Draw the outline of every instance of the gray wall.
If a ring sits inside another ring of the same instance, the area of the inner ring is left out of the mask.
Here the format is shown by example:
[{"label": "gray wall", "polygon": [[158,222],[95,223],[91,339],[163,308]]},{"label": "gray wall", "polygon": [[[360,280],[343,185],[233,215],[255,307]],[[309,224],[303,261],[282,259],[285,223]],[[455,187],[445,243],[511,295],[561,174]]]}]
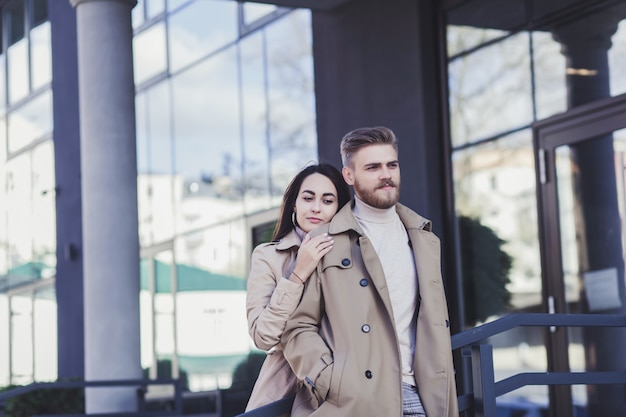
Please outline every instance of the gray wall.
[{"label": "gray wall", "polygon": [[449,160],[443,134],[441,98],[444,90],[439,81],[445,77],[445,68],[441,68],[436,8],[431,0],[353,0],[330,12],[313,12],[313,39],[317,110],[317,129],[320,161],[327,162],[340,166],[339,145],[341,137],[350,130],[364,126],[385,125],[394,130],[400,142],[399,149],[402,177],[401,202],[433,221],[434,231],[442,240],[444,278],[447,286],[454,331],[460,320],[455,319],[458,302],[456,292],[456,274],[453,227],[446,223],[453,219],[451,191],[448,184]]},{"label": "gray wall", "polygon": [[75,11],[68,0],[48,0],[49,15],[51,23],[53,80],[54,130],[56,193],[57,262],[56,275],[56,291],[58,314],[58,378],[84,378],[83,274],[82,251],[80,145],[78,95],[78,74],[76,40],[76,20]]}]

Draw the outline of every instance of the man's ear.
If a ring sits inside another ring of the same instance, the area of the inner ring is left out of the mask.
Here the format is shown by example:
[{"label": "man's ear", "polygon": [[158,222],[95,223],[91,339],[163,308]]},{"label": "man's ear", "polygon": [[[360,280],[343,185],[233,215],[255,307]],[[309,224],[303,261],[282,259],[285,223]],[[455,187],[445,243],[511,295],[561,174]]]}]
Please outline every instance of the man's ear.
[{"label": "man's ear", "polygon": [[354,183],[353,174],[351,169],[346,166],[343,166],[342,170],[342,174],[345,182],[349,185],[353,185]]}]

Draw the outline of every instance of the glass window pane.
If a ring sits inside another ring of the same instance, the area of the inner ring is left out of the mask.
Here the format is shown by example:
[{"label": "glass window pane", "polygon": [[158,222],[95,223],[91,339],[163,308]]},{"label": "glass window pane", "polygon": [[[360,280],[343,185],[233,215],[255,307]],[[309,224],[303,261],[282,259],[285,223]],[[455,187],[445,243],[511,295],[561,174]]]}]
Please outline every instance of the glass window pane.
[{"label": "glass window pane", "polygon": [[[7,97],[6,78],[5,79],[6,72],[6,68],[5,66],[6,62],[6,58],[5,54],[0,54],[0,116],[4,116],[6,109]],[[0,155],[4,150],[0,149]],[[1,24],[0,27],[1,30]],[[1,36],[0,39],[1,42]]]},{"label": "glass window pane", "polygon": [[[539,305],[541,300],[541,274],[537,225],[535,171],[531,131],[526,130],[497,141],[453,153],[453,168],[456,208],[459,215],[475,222],[468,222],[468,233],[461,235],[469,251],[479,251],[468,259],[463,271],[464,275],[477,272],[474,268],[480,266],[481,253],[478,248],[487,247],[474,239],[483,237],[493,243],[494,253],[486,257],[490,260],[484,267],[497,274],[490,275],[498,282],[498,287],[490,287],[489,283],[471,282],[477,297],[485,297],[487,302],[480,298],[472,299],[470,295],[466,295],[468,305],[474,305],[485,313],[467,317],[473,321],[465,324],[471,325],[478,321],[482,322],[492,315],[504,313],[510,307],[521,309]],[[487,295],[483,288],[493,288],[501,297]],[[496,250],[498,239],[502,240],[500,247],[504,254],[496,256],[500,251]],[[489,279],[489,274],[476,274],[476,279]],[[500,259],[501,267],[494,263],[492,259]],[[506,257],[511,257],[511,264],[507,266]]]},{"label": "glass window pane", "polygon": [[504,2],[499,0],[461,1],[458,5],[447,11],[446,18],[449,33],[454,37],[448,41],[448,55],[451,56],[463,51],[476,47],[485,42],[496,38],[513,30],[526,25],[527,17],[525,0],[511,0]]},{"label": "glass window pane", "polygon": [[11,337],[12,375],[12,384],[27,384],[33,381],[33,373],[34,369],[33,358],[33,352],[34,344],[32,332],[33,321],[32,318],[32,301],[30,293],[23,294],[18,294],[11,296],[10,301],[11,317],[10,321],[11,329]]},{"label": "glass window pane", "polygon": [[510,32],[492,29],[478,28],[467,26],[448,25],[446,29],[447,49],[447,53],[449,57],[487,42],[507,35]]},{"label": "glass window pane", "polygon": [[449,89],[451,134],[453,145],[457,146],[488,137],[529,124],[533,121],[528,33],[521,33],[496,44],[484,48],[470,55],[454,60],[449,66]]},{"label": "glass window pane", "polygon": [[9,315],[8,296],[2,292],[2,288],[0,285],[0,386],[6,386],[10,385],[9,374],[10,365],[9,367]]},{"label": "glass window pane", "polygon": [[243,4],[243,10],[244,24],[250,24],[259,19],[277,10],[277,6],[269,4],[255,3],[251,2],[247,2]]},{"label": "glass window pane", "polygon": [[134,72],[135,84],[140,84],[154,76],[164,72],[167,68],[166,43],[165,22],[163,21],[154,25],[134,36],[133,40],[134,62]]},{"label": "glass window pane", "polygon": [[165,10],[165,0],[150,0],[146,2],[146,18],[151,19],[166,11]]},{"label": "glass window pane", "polygon": [[36,381],[54,381],[57,377],[57,310],[55,293],[53,285],[35,292],[34,307],[34,352],[35,362],[34,377]]},{"label": "glass window pane", "polygon": [[310,11],[298,10],[276,21],[266,28],[268,49],[267,56],[269,94],[269,115],[271,168],[274,193],[282,195],[284,189],[295,173],[308,163],[317,160],[317,142],[315,122],[315,104]]},{"label": "glass window pane", "polygon": [[48,0],[32,0],[32,5],[33,27],[45,22],[48,20]]},{"label": "glass window pane", "polygon": [[537,119],[542,119],[561,112],[565,111],[567,107],[566,62],[565,58],[561,52],[561,44],[553,39],[552,34],[548,32],[536,32],[532,34],[533,39],[536,103]]},{"label": "glass window pane", "polygon": [[20,1],[18,2],[14,2],[14,6],[7,10],[8,15],[9,31],[9,45],[12,45],[25,37],[24,6],[24,1]]},{"label": "glass window pane", "polygon": [[204,57],[231,42],[235,41],[238,35],[237,2],[218,0],[206,0],[192,3],[188,6],[180,9],[170,16],[169,27],[169,38],[170,66],[172,72],[190,64]]},{"label": "glass window pane", "polygon": [[8,145],[9,152],[14,152],[52,132],[52,92],[48,90],[34,98],[9,114],[8,119]]},{"label": "glass window pane", "polygon": [[131,18],[132,16],[132,25],[135,29],[140,26],[145,22],[145,14],[144,7],[145,9],[144,0],[138,0],[134,8],[133,6]]},{"label": "glass window pane", "polygon": [[242,151],[241,147],[237,71],[237,60],[235,48],[231,48],[172,79],[174,101],[175,157],[176,188],[177,212],[177,232],[193,229],[241,214]]},{"label": "glass window pane", "polygon": [[266,102],[264,56],[264,38],[262,32],[257,32],[251,36],[246,37],[240,44],[241,59],[242,99],[243,112],[242,116],[245,159],[244,167],[245,181],[245,188],[244,193],[246,212],[251,213],[270,207],[270,182],[269,161],[270,157],[267,134],[267,119],[268,115]]},{"label": "glass window pane", "polygon": [[[247,264],[247,252],[244,243],[246,235],[244,220],[238,220],[206,229],[200,232],[187,235],[176,240],[177,272],[178,282],[177,305],[177,342],[181,367],[188,374],[190,389],[194,391],[230,387],[235,367],[247,357],[251,343],[248,335],[245,314],[240,313],[245,310],[245,280],[244,276]],[[211,343],[197,343],[197,328],[203,328]]]},{"label": "glass window pane", "polygon": [[52,78],[51,43],[50,23],[46,22],[31,30],[30,34],[31,48],[31,67],[32,89],[34,90],[44,86],[50,83]]},{"label": "glass window pane", "polygon": [[33,250],[34,260],[40,269],[40,277],[45,278],[54,276],[56,267],[56,240],[55,179],[53,142],[49,140],[36,147],[32,153],[32,196]]},{"label": "glass window pane", "polygon": [[33,230],[34,226],[32,212],[32,177],[30,153],[24,153],[7,162],[7,233],[9,257],[9,284],[16,284],[38,278],[38,271],[32,263],[33,257]]},{"label": "glass window pane", "polygon": [[619,25],[617,31],[612,38],[612,46],[608,53],[609,59],[611,94],[612,96],[616,96],[626,92],[626,20],[622,20]]},{"label": "glass window pane", "polygon": [[175,10],[181,6],[196,0],[168,0],[168,12],[174,11]]},{"label": "glass window pane", "polygon": [[10,46],[7,51],[8,77],[8,91],[9,103],[13,104],[26,97],[29,92],[29,76],[28,53],[28,43],[25,37]]},{"label": "glass window pane", "polygon": [[138,95],[136,100],[137,114],[138,174],[138,192],[140,241],[143,246],[173,238],[174,234],[174,220],[176,215],[174,211],[174,184],[172,152],[171,127],[170,93],[169,82],[161,82]]}]

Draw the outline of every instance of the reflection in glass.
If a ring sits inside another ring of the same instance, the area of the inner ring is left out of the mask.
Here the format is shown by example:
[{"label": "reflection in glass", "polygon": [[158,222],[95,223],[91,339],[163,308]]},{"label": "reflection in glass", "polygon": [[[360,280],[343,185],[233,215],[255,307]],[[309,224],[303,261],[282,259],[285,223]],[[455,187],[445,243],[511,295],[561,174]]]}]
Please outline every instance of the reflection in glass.
[{"label": "reflection in glass", "polygon": [[33,378],[37,381],[52,381],[56,379],[57,375],[57,309],[56,304],[55,291],[53,286],[49,286],[35,291],[34,298],[33,323],[34,343],[34,360],[35,366]]},{"label": "reflection in glass", "polygon": [[536,110],[536,119],[542,119],[567,110],[566,61],[565,57],[561,52],[561,44],[554,40],[551,33],[535,31],[532,35],[533,47],[534,52],[533,57],[535,84]]},{"label": "reflection in glass", "polygon": [[33,260],[41,265],[41,278],[51,277],[55,274],[56,262],[56,210],[55,201],[56,195],[55,186],[53,141],[46,141],[32,150],[32,204],[33,242]]},{"label": "reflection in glass", "polygon": [[612,36],[612,45],[608,53],[610,73],[611,96],[616,96],[626,92],[626,20],[622,20],[619,24],[617,32]]},{"label": "reflection in glass", "polygon": [[455,25],[449,25],[446,27],[447,53],[448,57],[454,56],[462,52],[496,39],[503,37],[510,32],[500,30],[467,26]]},{"label": "reflection in glass", "polygon": [[[174,186],[176,179],[173,175],[173,165],[171,129],[171,102],[169,80],[165,80],[138,94],[136,100],[138,179],[139,231],[141,245],[146,246],[173,238],[175,218],[174,205]],[[178,195],[183,193],[179,190]]]},{"label": "reflection in glass", "polygon": [[30,267],[30,263],[33,259],[33,244],[34,226],[31,207],[32,189],[31,153],[25,153],[7,162],[7,231],[9,262],[9,283],[22,282],[38,278],[38,273]]},{"label": "reflection in glass", "polygon": [[449,91],[451,134],[453,145],[457,146],[526,125],[533,120],[529,49],[528,48],[528,33],[520,33],[500,42],[482,49],[470,55],[452,61],[449,66]]},{"label": "reflection in glass", "polygon": [[237,2],[214,0],[195,1],[183,8],[173,13],[169,19],[169,32],[170,70],[174,72],[206,56],[231,42],[235,41],[238,35]]},{"label": "reflection in glass", "polygon": [[541,303],[541,276],[537,224],[534,159],[530,131],[526,130],[497,141],[455,152],[453,156],[453,172],[457,213],[461,216],[478,219],[481,224],[489,228],[501,239],[505,241],[501,249],[514,258],[510,273],[510,284],[506,285],[511,294],[511,306],[517,309],[530,308]]},{"label": "reflection in glass", "polygon": [[10,351],[12,366],[11,384],[27,384],[33,380],[34,363],[33,362],[33,349],[34,347],[32,330],[33,322],[33,307],[32,305],[31,292],[12,295],[10,298],[10,324],[11,344]]},{"label": "reflection in glass", "polygon": [[[7,96],[6,76],[6,57],[4,53],[0,53],[0,113],[3,117],[6,110]],[[4,149],[0,149],[0,157],[3,155]],[[4,142],[0,140],[0,145],[4,146]]]},{"label": "reflection in glass", "polygon": [[[230,387],[235,367],[246,358],[251,346],[245,314],[245,274],[247,270],[247,254],[245,250],[245,221],[239,220],[218,225],[178,238],[175,243],[177,262],[178,291],[177,296],[177,342],[181,367],[186,372],[191,390],[201,390]],[[198,329],[203,329],[204,341],[199,343],[197,336]]]},{"label": "reflection in glass", "polygon": [[248,2],[244,2],[243,5],[243,12],[244,24],[248,25],[261,18],[273,12],[277,9],[277,5]]},{"label": "reflection in glass", "polygon": [[242,153],[240,135],[236,49],[233,47],[177,76],[172,81],[174,102],[175,154],[177,231],[182,232],[211,224],[224,219],[229,219],[242,213]]},{"label": "reflection in glass", "polygon": [[47,90],[13,111],[8,115],[8,146],[9,152],[14,152],[52,132],[53,121],[52,120],[52,94],[51,90]]},{"label": "reflection in glass", "polygon": [[269,119],[272,187],[272,193],[281,194],[295,173],[308,163],[317,159],[315,120],[315,106],[310,13],[302,11],[295,11],[266,28],[268,49],[267,54],[269,97]]},{"label": "reflection in glass", "polygon": [[6,54],[8,67],[7,80],[9,104],[13,104],[26,97],[29,91],[29,76],[28,53],[28,42],[25,37],[8,47]]},{"label": "reflection in glass", "polygon": [[10,339],[9,324],[10,319],[9,310],[9,299],[6,293],[4,293],[2,284],[0,284],[0,386],[8,386],[10,383],[10,377],[9,373],[10,369],[10,362],[9,351],[10,347],[9,343]]},{"label": "reflection in glass", "polygon": [[161,21],[138,34],[133,37],[133,55],[135,84],[138,85],[151,78],[166,71],[167,67],[165,22]]},{"label": "reflection in glass", "polygon": [[246,214],[268,208],[271,204],[270,197],[271,178],[269,168],[270,155],[269,151],[267,126],[268,110],[266,101],[265,80],[265,52],[264,32],[259,31],[241,41],[239,48],[241,57],[242,111],[242,129],[243,137],[245,186],[244,193]]},{"label": "reflection in glass", "polygon": [[51,82],[52,78],[51,40],[51,34],[50,21],[38,25],[30,31],[31,53],[31,75],[32,89],[35,90],[47,85]]}]

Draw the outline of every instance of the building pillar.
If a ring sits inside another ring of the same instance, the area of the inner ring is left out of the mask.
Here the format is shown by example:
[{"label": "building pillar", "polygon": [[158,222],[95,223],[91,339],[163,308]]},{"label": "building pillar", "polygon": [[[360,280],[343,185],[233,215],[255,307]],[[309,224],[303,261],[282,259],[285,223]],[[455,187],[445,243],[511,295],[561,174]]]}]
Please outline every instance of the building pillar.
[{"label": "building pillar", "polygon": [[[83,243],[84,287],[85,375],[86,381],[133,379],[141,379],[139,308],[139,260],[136,145],[131,12],[137,0],[69,0],[76,11],[79,89]],[[86,412],[90,414],[137,410],[135,387],[121,388],[91,388],[86,391]]]}]

